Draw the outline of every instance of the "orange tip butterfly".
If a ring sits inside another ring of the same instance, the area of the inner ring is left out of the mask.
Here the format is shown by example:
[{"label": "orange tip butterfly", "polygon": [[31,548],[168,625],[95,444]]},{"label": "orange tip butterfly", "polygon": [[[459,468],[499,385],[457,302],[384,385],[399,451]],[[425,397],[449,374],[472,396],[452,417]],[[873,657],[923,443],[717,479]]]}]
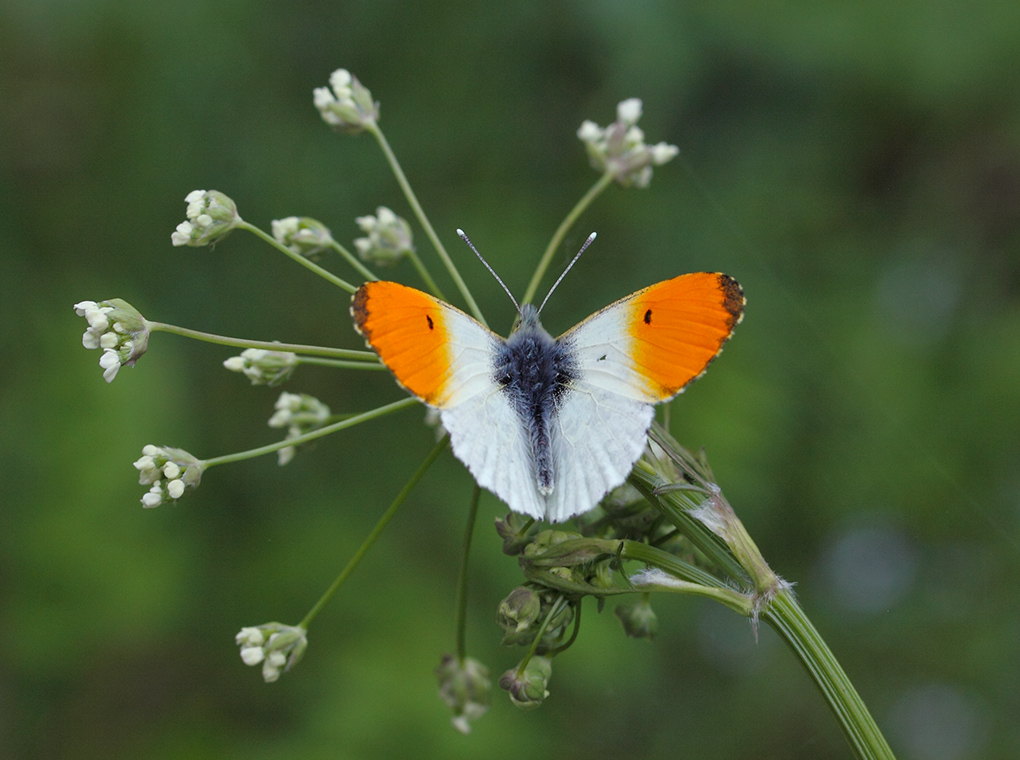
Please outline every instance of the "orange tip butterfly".
[{"label": "orange tip butterfly", "polygon": [[464,463],[480,485],[496,494],[515,512],[556,523],[593,509],[610,490],[623,483],[644,449],[655,405],[674,398],[716,358],[742,316],[745,299],[737,281],[722,273],[687,274],[646,287],[602,309],[555,339],[539,323],[539,310],[529,303],[518,307],[519,319],[508,339],[500,337],[457,308],[419,290],[389,281],[367,281],[353,296],[351,313],[359,332],[407,391],[439,412],[456,457]]}]

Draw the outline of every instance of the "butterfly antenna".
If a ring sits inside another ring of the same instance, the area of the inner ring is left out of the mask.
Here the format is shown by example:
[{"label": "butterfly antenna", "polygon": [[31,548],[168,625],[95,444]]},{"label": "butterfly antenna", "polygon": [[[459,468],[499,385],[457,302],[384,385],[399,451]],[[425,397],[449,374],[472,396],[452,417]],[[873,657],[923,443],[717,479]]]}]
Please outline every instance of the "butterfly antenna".
[{"label": "butterfly antenna", "polygon": [[513,303],[519,314],[521,310],[520,305],[507,286],[495,271],[478,251],[462,229],[458,228],[456,232],[461,239],[465,242],[476,255],[486,268],[503,288]]},{"label": "butterfly antenna", "polygon": [[540,313],[551,295],[573,266],[580,257],[595,239],[598,233],[592,232],[583,244],[580,249],[554,283],[543,300],[537,312]]}]

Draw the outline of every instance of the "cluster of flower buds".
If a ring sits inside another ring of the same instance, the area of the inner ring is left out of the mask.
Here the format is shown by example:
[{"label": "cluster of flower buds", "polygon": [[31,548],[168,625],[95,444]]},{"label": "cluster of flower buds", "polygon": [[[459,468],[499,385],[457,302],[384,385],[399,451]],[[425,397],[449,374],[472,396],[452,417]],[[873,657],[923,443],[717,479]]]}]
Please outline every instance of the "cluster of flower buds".
[{"label": "cluster of flower buds", "polygon": [[379,121],[379,104],[373,100],[370,91],[366,88],[346,69],[337,69],[330,76],[329,87],[314,88],[313,101],[324,121],[337,131],[356,134]]},{"label": "cluster of flower buds", "polygon": [[82,337],[82,345],[88,349],[103,349],[99,362],[106,383],[112,382],[122,365],[132,366],[147,350],[150,330],[147,322],[137,310],[121,298],[99,301],[83,301],[74,305],[75,312],[86,319],[89,325]]},{"label": "cluster of flower buds", "polygon": [[392,265],[414,250],[412,234],[409,224],[387,207],[379,206],[376,216],[367,215],[356,218],[356,223],[367,236],[355,239],[354,246],[363,260],[382,265]]},{"label": "cluster of flower buds", "polygon": [[295,353],[251,348],[245,350],[238,356],[231,357],[223,362],[223,366],[230,371],[243,373],[250,380],[252,385],[267,385],[271,387],[278,386],[290,378],[296,368],[298,361]]},{"label": "cluster of flower buds", "polygon": [[213,244],[224,237],[242,221],[233,200],[223,193],[218,191],[193,190],[185,198],[187,205],[186,216],[187,220],[179,224],[171,236],[173,246],[191,246],[198,247]]},{"label": "cluster of flower buds", "polygon": [[244,628],[234,637],[239,646],[241,659],[248,666],[262,665],[262,675],[265,682],[270,683],[277,681],[282,673],[290,670],[300,661],[307,647],[307,631],[299,626],[291,626],[275,622]]},{"label": "cluster of flower buds", "polygon": [[139,484],[150,485],[150,490],[140,499],[145,508],[156,508],[168,500],[178,500],[187,492],[196,488],[199,484],[204,467],[203,462],[184,450],[175,448],[146,445],[143,449],[143,456],[134,463],[134,467],[139,471]]},{"label": "cluster of flower buds", "polygon": [[[294,439],[304,434],[320,428],[328,422],[331,412],[328,406],[312,396],[305,394],[295,394],[284,391],[275,404],[276,411],[267,424],[272,428],[288,428],[286,439]],[[295,446],[288,446],[278,451],[278,461],[281,466],[290,462],[296,452]]]},{"label": "cluster of flower buds", "polygon": [[322,254],[335,245],[330,230],[323,223],[309,217],[303,217],[291,216],[271,222],[272,233],[277,242],[284,246],[294,253],[312,260],[320,258]]},{"label": "cluster of flower buds", "polygon": [[436,670],[440,697],[453,712],[452,724],[461,733],[466,734],[470,732],[470,721],[478,719],[488,710],[490,698],[491,684],[487,668],[475,659],[468,657],[461,660],[452,655],[445,655]]},{"label": "cluster of flower buds", "polygon": [[663,142],[650,146],[644,143],[644,132],[636,125],[642,114],[642,101],[632,97],[619,103],[617,109],[617,120],[603,129],[589,119],[583,122],[577,133],[578,137],[584,143],[593,167],[601,171],[610,173],[618,183],[624,186],[647,187],[652,177],[652,167],[664,164],[673,159],[680,152],[677,147]]},{"label": "cluster of flower buds", "polygon": [[551,677],[552,663],[550,657],[536,656],[531,657],[522,667],[518,666],[507,671],[502,675],[499,681],[499,687],[508,692],[513,704],[522,709],[534,709],[540,706],[550,694],[547,687]]}]

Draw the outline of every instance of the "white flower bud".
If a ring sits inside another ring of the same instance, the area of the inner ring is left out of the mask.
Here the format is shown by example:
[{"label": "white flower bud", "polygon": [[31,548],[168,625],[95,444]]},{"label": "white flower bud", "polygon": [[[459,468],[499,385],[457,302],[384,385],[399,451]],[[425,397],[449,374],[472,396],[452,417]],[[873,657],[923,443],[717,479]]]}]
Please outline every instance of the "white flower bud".
[{"label": "white flower bud", "polygon": [[252,666],[257,665],[265,659],[265,654],[261,646],[253,646],[249,647],[245,647],[240,650],[240,656],[245,665]]},{"label": "white flower bud", "polygon": [[642,101],[638,98],[630,98],[619,103],[617,107],[617,119],[625,124],[631,125],[636,124],[642,114]]},{"label": "white flower bud", "polygon": [[645,144],[645,132],[636,125],[642,114],[642,104],[640,99],[632,98],[620,102],[617,107],[617,120],[605,128],[601,128],[591,121],[583,122],[577,134],[584,144],[593,167],[610,175],[620,184],[625,186],[646,187],[652,178],[652,166],[665,164],[679,153],[677,147],[662,143],[650,147]]}]

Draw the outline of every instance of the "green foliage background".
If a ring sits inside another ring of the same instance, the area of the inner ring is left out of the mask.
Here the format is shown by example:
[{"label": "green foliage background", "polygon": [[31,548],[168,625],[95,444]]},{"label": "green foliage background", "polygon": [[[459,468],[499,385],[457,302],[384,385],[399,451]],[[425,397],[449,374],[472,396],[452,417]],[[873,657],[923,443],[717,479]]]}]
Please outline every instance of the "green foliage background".
[{"label": "green foliage background", "polygon": [[[509,326],[512,306],[451,232],[461,225],[518,293],[555,226],[594,178],[574,133],[585,117],[606,124],[621,98],[643,97],[648,138],[679,144],[682,158],[657,172],[649,190],[608,191],[566,242],[564,257],[594,228],[600,237],[544,312],[554,334],[634,288],[686,271],[726,270],[748,293],[747,316],[720,362],[674,406],[672,431],[688,446],[705,446],[724,489],[775,570],[788,579],[903,759],[1012,758],[1020,754],[1020,567],[1020,256],[1020,4],[993,0],[968,2],[499,2],[12,0],[0,7],[0,289],[7,316],[0,407],[0,757],[25,758],[752,757],[847,758],[843,738],[797,663],[769,630],[755,645],[746,621],[706,602],[659,598],[661,634],[654,643],[626,641],[610,611],[588,615],[578,644],[555,662],[551,697],[539,712],[521,713],[501,694],[468,738],[452,731],[431,671],[453,644],[454,584],[470,477],[450,456],[440,461],[376,549],[313,627],[305,661],[273,686],[241,664],[231,637],[243,625],[300,618],[338,571],[433,442],[417,411],[333,437],[280,470],[271,457],[210,471],[198,492],[178,505],[143,512],[132,463],[145,443],[168,443],[210,457],[273,440],[265,425],[277,393],[221,370],[225,350],[157,334],[141,363],[106,386],[70,305],[79,300],[124,297],[150,318],[226,334],[360,348],[347,314],[348,298],[242,232],[212,250],[170,247],[188,190],[214,187],[234,197],[244,218],[268,229],[270,219],[298,213],[323,219],[342,242],[358,235],[353,219],[383,204],[408,212],[371,139],[333,135],[311,107],[311,90],[340,65],[353,71],[382,103],[382,125],[420,197],[494,326]],[[485,497],[473,561],[469,647],[497,676],[521,655],[499,647],[494,608],[520,577],[489,526],[501,507]],[[401,396],[387,376],[302,370],[288,388],[316,394],[336,410],[359,411]],[[415,283],[409,265],[392,276]]]}]

